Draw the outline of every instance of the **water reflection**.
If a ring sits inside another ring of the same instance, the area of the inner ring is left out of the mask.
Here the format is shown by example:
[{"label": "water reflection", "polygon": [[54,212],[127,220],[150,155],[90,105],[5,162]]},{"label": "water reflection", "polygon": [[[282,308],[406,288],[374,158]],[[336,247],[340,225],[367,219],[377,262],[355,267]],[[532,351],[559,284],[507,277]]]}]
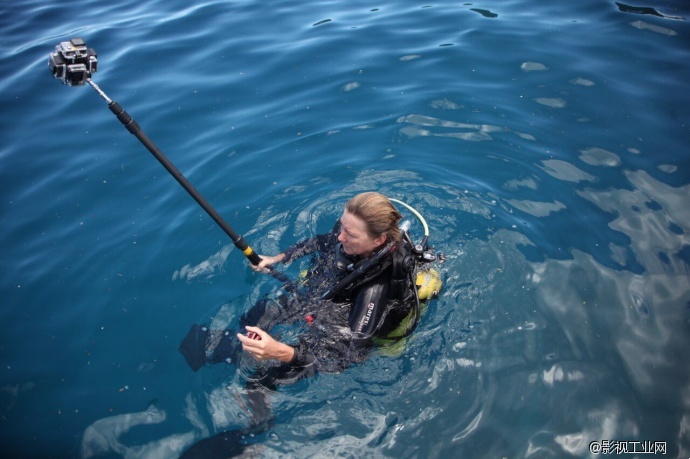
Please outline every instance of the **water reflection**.
[{"label": "water reflection", "polygon": [[598,166],[604,166],[615,167],[620,165],[621,163],[619,156],[614,153],[598,147],[586,148],[588,149],[581,150],[580,160],[588,164]]},{"label": "water reflection", "polygon": [[567,106],[567,102],[561,98],[545,97],[539,97],[534,99],[538,104],[544,105],[553,108],[563,108]]},{"label": "water reflection", "polygon": [[[472,142],[479,142],[493,139],[492,133],[509,132],[528,140],[534,140],[533,136],[529,134],[513,131],[501,126],[486,124],[468,124],[421,114],[411,114],[397,118],[397,122],[406,124],[399,132],[409,138],[434,136],[437,137],[456,138],[462,140]],[[435,108],[447,109],[449,108],[456,109],[461,107],[447,101],[440,103],[436,101],[431,106]]]},{"label": "water reflection", "polygon": [[664,35],[671,36],[675,36],[679,34],[675,30],[665,27],[660,26],[642,21],[635,21],[630,24],[631,26],[641,30],[647,30]]},{"label": "water reflection", "polygon": [[524,212],[536,217],[544,217],[548,216],[552,213],[560,211],[566,207],[563,203],[556,201],[550,203],[548,202],[539,202],[508,199],[506,202],[523,212]]},{"label": "water reflection", "polygon": [[139,458],[163,459],[179,456],[193,441],[195,437],[195,432],[173,435],[141,445],[126,446],[121,437],[125,436],[132,428],[144,425],[159,424],[166,420],[166,413],[151,405],[146,411],[125,414],[108,417],[98,420],[85,429],[81,445],[81,456],[85,458],[98,457],[115,453],[120,456],[134,459]]},{"label": "water reflection", "polygon": [[[687,233],[690,229],[690,209],[687,205],[690,194],[690,186],[673,187],[653,177],[646,171],[622,171],[634,189],[589,190],[578,190],[578,195],[595,204],[603,211],[617,216],[608,224],[611,228],[630,237],[630,247],[635,256],[636,261],[643,266],[646,272],[650,274],[688,275],[690,271],[687,262],[679,255],[689,244]],[[687,289],[687,283],[682,283],[676,288]]]},{"label": "water reflection", "polygon": [[584,86],[588,87],[590,86],[594,86],[595,84],[594,82],[588,79],[580,77],[576,77],[576,78],[569,80],[570,83],[576,85]]},{"label": "water reflection", "polygon": [[[548,438],[566,452],[577,455],[586,454],[588,442],[603,438],[637,438],[644,420],[614,407],[637,399],[645,406],[652,404],[669,415],[665,428],[670,435],[667,441],[683,437],[687,415],[679,420],[672,415],[680,406],[683,412],[690,408],[687,397],[690,372],[680,357],[688,346],[688,305],[690,301],[689,265],[681,254],[688,246],[687,232],[690,227],[690,210],[687,205],[690,187],[673,187],[653,177],[645,171],[622,171],[633,189],[583,189],[575,191],[579,196],[594,204],[605,214],[615,216],[608,224],[610,228],[627,236],[630,244],[626,247],[610,243],[610,257],[618,262],[620,268],[606,267],[596,261],[594,254],[571,250],[572,259],[563,260],[549,259],[531,266],[536,299],[541,308],[556,320],[570,347],[559,351],[562,357],[570,355],[576,359],[572,370],[566,372],[560,362],[543,371],[542,382],[551,387],[557,382],[576,384],[581,381],[588,386],[589,397],[596,393],[605,393],[609,406],[605,414],[592,402],[584,430],[578,433],[542,433],[534,438],[527,455],[544,453],[543,438]],[[566,182],[593,181],[593,177],[564,162],[550,163],[545,172]],[[618,156],[599,147],[582,150],[581,161],[593,165],[613,167],[621,164]],[[586,375],[593,371],[621,381],[615,385]],[[624,269],[631,255],[643,271],[636,273]]]},{"label": "water reflection", "polygon": [[583,171],[570,163],[565,161],[552,159],[553,160],[544,160],[541,167],[543,171],[555,178],[563,181],[570,182],[595,181],[595,176]]}]

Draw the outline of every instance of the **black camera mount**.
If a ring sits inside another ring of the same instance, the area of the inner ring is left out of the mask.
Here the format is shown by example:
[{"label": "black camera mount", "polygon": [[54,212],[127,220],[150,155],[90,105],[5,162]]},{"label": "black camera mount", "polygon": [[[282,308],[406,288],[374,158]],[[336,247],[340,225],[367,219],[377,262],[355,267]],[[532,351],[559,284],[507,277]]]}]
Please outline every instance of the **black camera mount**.
[{"label": "black camera mount", "polygon": [[50,55],[49,66],[54,77],[61,80],[65,84],[71,86],[81,86],[85,84],[97,70],[97,53],[91,48],[87,48],[83,39],[79,38],[74,38],[69,41],[62,42],[56,46],[55,52]]}]

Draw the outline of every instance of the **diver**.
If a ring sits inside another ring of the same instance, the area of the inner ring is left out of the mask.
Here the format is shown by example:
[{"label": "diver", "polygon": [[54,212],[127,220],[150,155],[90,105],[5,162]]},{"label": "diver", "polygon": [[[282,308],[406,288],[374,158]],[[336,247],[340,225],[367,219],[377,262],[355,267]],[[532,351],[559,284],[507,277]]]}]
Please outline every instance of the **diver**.
[{"label": "diver", "polygon": [[[239,328],[246,330],[246,334],[214,330],[194,325],[179,348],[194,371],[205,364],[236,360],[239,347],[257,360],[268,360],[283,363],[277,367],[272,367],[271,386],[291,383],[318,370],[337,373],[353,363],[363,361],[373,345],[403,338],[411,333],[419,319],[419,302],[432,296],[441,288],[437,271],[421,267],[437,259],[426,247],[428,228],[424,220],[415,210],[400,201],[395,201],[411,209],[425,225],[425,237],[421,244],[415,245],[407,233],[409,222],[400,225],[402,217],[389,198],[377,192],[364,192],[350,199],[332,231],[306,239],[273,256],[263,256],[260,264],[253,268],[261,273],[277,263],[290,263],[299,258],[312,254],[311,268],[303,282],[305,288],[293,289],[275,299],[261,299],[240,319]],[[291,325],[299,327],[299,343],[286,343],[270,334],[277,325]],[[407,329],[400,332],[400,325],[409,317]]]},{"label": "diver", "polygon": [[[254,268],[258,271],[278,263],[289,263],[298,258],[317,252],[316,268],[311,273],[309,284],[317,291],[311,291],[329,299],[334,303],[351,305],[347,319],[347,326],[339,330],[345,340],[361,346],[369,345],[376,336],[384,336],[398,326],[402,319],[411,312],[415,301],[414,282],[411,275],[415,267],[415,262],[409,242],[403,238],[403,234],[398,225],[402,217],[389,199],[379,193],[367,192],[355,196],[346,203],[344,211],[332,232],[307,239],[274,256],[262,256],[262,262]],[[288,345],[273,338],[267,331],[255,326],[246,326],[247,335],[237,334],[244,350],[258,360],[273,359],[290,365],[303,367],[318,361],[303,339],[298,346]],[[354,279],[338,291],[322,291],[328,280],[339,281],[365,264],[369,265],[358,279]],[[329,311],[316,311],[305,316],[312,326],[317,325],[322,315]]]}]

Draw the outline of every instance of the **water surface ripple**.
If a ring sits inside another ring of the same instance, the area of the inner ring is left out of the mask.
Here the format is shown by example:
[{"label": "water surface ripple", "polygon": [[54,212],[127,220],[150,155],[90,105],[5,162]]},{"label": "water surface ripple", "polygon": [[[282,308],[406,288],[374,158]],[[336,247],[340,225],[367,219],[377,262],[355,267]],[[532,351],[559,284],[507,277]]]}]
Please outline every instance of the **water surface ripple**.
[{"label": "water surface ripple", "polygon": [[[239,440],[260,457],[588,457],[603,444],[640,448],[641,442],[658,442],[670,457],[690,457],[690,374],[686,356],[690,333],[690,108],[690,8],[681,2],[654,0],[632,5],[605,0],[570,2],[367,2],[129,1],[106,5],[90,0],[61,3],[36,0],[0,5],[0,133],[1,234],[0,269],[0,442],[7,457],[177,457],[203,438],[248,426],[245,380],[253,363],[245,359],[192,372],[176,349],[192,323],[232,326],[259,297],[279,295],[277,281],[253,273],[229,240],[119,123],[91,88],[68,88],[53,80],[46,65],[56,43],[78,35],[99,52],[99,70],[93,79],[125,108],[195,186],[259,253],[274,253],[303,238],[330,229],[350,195],[376,189],[418,208],[429,222],[432,244],[446,255],[442,296],[426,305],[420,326],[403,345],[383,350],[343,373],[322,375],[269,393],[273,418],[270,429]],[[287,269],[295,277],[303,264]]]}]

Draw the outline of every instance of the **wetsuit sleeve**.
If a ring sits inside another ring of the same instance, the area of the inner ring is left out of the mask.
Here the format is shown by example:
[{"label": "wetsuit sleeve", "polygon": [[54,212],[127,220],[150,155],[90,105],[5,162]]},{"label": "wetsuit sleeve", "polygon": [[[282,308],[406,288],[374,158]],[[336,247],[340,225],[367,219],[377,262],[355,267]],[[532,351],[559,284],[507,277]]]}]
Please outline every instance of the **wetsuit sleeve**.
[{"label": "wetsuit sleeve", "polygon": [[317,251],[324,250],[332,239],[338,237],[333,232],[319,235],[304,240],[288,248],[282,252],[285,256],[284,263],[289,263],[298,258],[308,255]]},{"label": "wetsuit sleeve", "polygon": [[314,363],[316,359],[314,355],[308,350],[306,343],[301,339],[299,345],[293,347],[295,351],[294,355],[292,359],[289,363],[289,366],[294,367],[305,367],[310,365]]},{"label": "wetsuit sleeve", "polygon": [[359,344],[368,344],[379,328],[385,317],[386,307],[389,300],[389,284],[387,276],[382,276],[371,281],[363,286],[358,293],[356,300],[349,318],[349,324],[350,328],[353,333],[353,340]]}]

